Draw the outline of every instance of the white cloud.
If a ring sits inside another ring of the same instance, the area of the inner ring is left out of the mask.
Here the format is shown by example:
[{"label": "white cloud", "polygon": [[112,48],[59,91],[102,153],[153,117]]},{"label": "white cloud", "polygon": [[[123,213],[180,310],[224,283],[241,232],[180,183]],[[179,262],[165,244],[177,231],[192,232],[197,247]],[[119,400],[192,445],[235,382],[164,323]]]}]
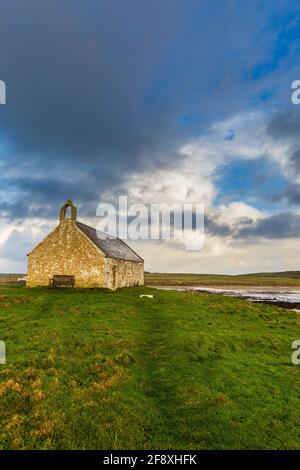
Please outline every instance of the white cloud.
[{"label": "white cloud", "polygon": [[30,250],[45,237],[46,234],[53,228],[53,224],[49,224],[42,219],[34,219],[32,220],[22,220],[11,223],[3,220],[1,221],[0,242],[0,272],[13,272],[14,268],[18,272],[26,272],[27,255]]},{"label": "white cloud", "polygon": [[217,211],[220,215],[220,219],[222,222],[226,222],[230,224],[244,218],[248,218],[254,221],[260,218],[266,214],[266,212],[259,210],[254,207],[244,203],[241,201],[236,201],[238,202],[233,202],[226,205],[222,204],[219,206]]}]

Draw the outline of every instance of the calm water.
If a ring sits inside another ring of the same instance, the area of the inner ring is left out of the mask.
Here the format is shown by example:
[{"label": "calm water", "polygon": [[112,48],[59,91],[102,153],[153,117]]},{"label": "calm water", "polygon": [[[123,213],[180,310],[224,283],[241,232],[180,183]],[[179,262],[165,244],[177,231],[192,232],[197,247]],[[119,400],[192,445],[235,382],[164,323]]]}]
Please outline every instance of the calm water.
[{"label": "calm water", "polygon": [[269,287],[261,288],[234,288],[236,287],[224,288],[201,287],[197,286],[171,286],[167,287],[157,287],[161,289],[183,291],[191,291],[221,294],[233,297],[243,298],[247,300],[255,302],[280,303],[280,304],[287,303],[292,309],[295,304],[300,306],[300,290],[295,290],[284,288],[267,288]]}]

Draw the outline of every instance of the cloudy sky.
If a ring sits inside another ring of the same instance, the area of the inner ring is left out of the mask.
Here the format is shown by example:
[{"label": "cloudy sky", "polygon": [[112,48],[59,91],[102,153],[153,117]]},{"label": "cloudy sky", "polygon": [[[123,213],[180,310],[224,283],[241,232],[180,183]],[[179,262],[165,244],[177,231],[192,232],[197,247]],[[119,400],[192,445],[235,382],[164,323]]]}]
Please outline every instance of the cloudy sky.
[{"label": "cloudy sky", "polygon": [[7,104],[0,107],[0,272],[25,272],[27,252],[56,225],[60,206],[70,197],[77,205],[80,219],[95,225],[98,203],[112,201],[119,195],[128,195],[132,202],[204,203],[205,207],[205,245],[201,251],[186,251],[182,243],[171,241],[138,241],[130,244],[144,257],[147,269],[153,271],[235,273],[300,269],[300,107],[291,103],[291,83],[300,78],[300,6],[299,1],[237,0],[63,0],[0,0],[0,77],[7,85]]}]

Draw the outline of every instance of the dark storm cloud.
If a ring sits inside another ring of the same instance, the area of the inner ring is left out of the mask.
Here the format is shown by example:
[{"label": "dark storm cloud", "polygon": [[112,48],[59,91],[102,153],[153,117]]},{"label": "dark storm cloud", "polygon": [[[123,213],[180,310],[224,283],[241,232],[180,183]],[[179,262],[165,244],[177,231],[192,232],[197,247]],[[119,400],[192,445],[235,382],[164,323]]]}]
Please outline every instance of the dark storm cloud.
[{"label": "dark storm cloud", "polygon": [[299,136],[300,115],[300,111],[299,106],[293,105],[293,107],[276,113],[273,115],[268,125],[267,131],[271,137],[277,140],[289,140]]},{"label": "dark storm cloud", "polygon": [[[134,162],[134,155],[148,144],[155,146],[155,140],[160,140],[161,128],[154,120],[151,124],[158,136],[151,139],[150,133],[145,132],[140,122],[140,102],[143,97],[148,75],[161,59],[172,35],[170,25],[174,29],[177,13],[176,0],[171,10],[169,1],[163,2],[162,7],[150,6],[145,2],[128,2],[128,22],[121,16],[127,12],[121,4],[110,2],[91,3],[87,8],[77,2],[40,2],[33,0],[24,2],[14,0],[1,5],[0,36],[0,53],[2,69],[8,88],[8,105],[2,113],[3,120],[1,130],[9,136],[14,149],[32,158],[41,159],[41,152],[45,152],[45,157],[66,158],[70,161],[83,160],[93,162],[102,156],[104,167],[109,158],[115,159],[121,167]],[[141,35],[142,45],[137,41]],[[147,22],[141,20],[147,15]]]},{"label": "dark storm cloud", "polygon": [[288,201],[292,204],[300,204],[300,185],[296,184],[290,184],[286,190],[283,194],[283,197],[287,198]]},{"label": "dark storm cloud", "polygon": [[300,126],[300,109],[295,104],[292,109],[284,110],[286,111],[277,112],[271,119],[268,126],[267,130],[270,136],[275,140],[284,142],[290,144],[289,156],[290,166],[293,171],[298,175],[300,171],[300,142],[299,138]]},{"label": "dark storm cloud", "polygon": [[300,238],[300,215],[292,212],[282,212],[274,214],[255,220],[246,217],[240,218],[231,224],[221,222],[218,216],[205,215],[205,232],[220,237],[231,237],[236,240],[244,240],[256,242],[260,239],[281,239]]},{"label": "dark storm cloud", "polygon": [[237,241],[251,243],[256,243],[263,239],[266,240],[300,238],[300,214],[286,211],[266,216],[256,220],[254,220],[248,217],[242,217],[230,223],[225,223],[221,221],[219,216],[215,214],[205,214],[204,223],[204,228],[205,234],[222,238],[229,238],[233,242]]},{"label": "dark storm cloud", "polygon": [[206,214],[204,220],[204,222],[205,232],[209,233],[209,234],[217,236],[224,237],[232,235],[233,231],[233,230],[228,224],[222,223],[219,221],[218,217],[213,217]]},{"label": "dark storm cloud", "polygon": [[280,202],[282,205],[282,203],[286,203],[290,205],[296,205],[300,204],[300,185],[296,183],[290,182],[283,191],[280,191],[273,195],[273,202],[276,203]]},{"label": "dark storm cloud", "polygon": [[[296,149],[292,152],[291,157],[291,163],[294,170],[298,173],[300,172],[300,145],[299,148]],[[299,123],[300,125],[300,120]]]},{"label": "dark storm cloud", "polygon": [[234,237],[238,239],[255,239],[259,238],[270,239],[283,239],[296,238],[300,237],[300,216],[297,214],[289,212],[284,212],[269,216],[242,227],[234,233]]},{"label": "dark storm cloud", "polygon": [[[287,144],[286,157],[288,157],[287,164],[290,170],[291,175],[296,177],[300,175],[300,141],[299,137],[300,127],[300,110],[298,106],[295,105],[290,109],[278,112],[272,117],[267,128],[267,132],[275,141],[279,141]],[[291,180],[290,181],[285,190],[278,193],[275,199],[280,200],[286,200],[291,204],[300,204],[300,185]]]},{"label": "dark storm cloud", "polygon": [[[1,78],[7,83],[7,105],[0,108],[0,138],[1,160],[6,169],[5,177],[8,184],[13,169],[11,183],[19,197],[24,216],[36,205],[47,201],[50,205],[71,197],[84,206],[95,204],[104,189],[111,189],[125,174],[153,165],[168,165],[178,158],[177,147],[189,136],[198,135],[210,122],[230,115],[243,107],[252,91],[258,87],[257,82],[250,84],[244,72],[262,60],[266,52],[265,37],[260,34],[268,16],[268,8],[252,2],[243,6],[244,20],[240,22],[240,5],[234,2],[189,1],[169,0],[151,2],[147,0],[105,1],[71,1],[5,0],[1,2],[0,29]],[[70,170],[81,175],[74,178],[74,183],[61,183]],[[13,216],[20,215],[20,210],[13,212],[17,201],[5,201]],[[28,202],[27,211],[22,202],[25,197]],[[56,166],[60,169],[59,175],[53,175]]]}]

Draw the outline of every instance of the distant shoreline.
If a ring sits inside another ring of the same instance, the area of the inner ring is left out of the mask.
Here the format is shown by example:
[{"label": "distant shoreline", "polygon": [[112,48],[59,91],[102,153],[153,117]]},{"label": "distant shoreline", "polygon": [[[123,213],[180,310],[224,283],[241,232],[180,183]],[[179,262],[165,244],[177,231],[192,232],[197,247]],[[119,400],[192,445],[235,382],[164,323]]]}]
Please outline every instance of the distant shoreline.
[{"label": "distant shoreline", "polygon": [[210,287],[206,286],[151,286],[159,290],[164,290],[186,292],[190,292],[201,295],[206,294],[220,295],[238,298],[244,300],[254,303],[261,303],[275,306],[300,312],[300,288],[282,287],[275,286],[271,287],[265,287],[227,286],[223,288],[215,286]]},{"label": "distant shoreline", "polygon": [[300,271],[285,271],[287,272],[273,273],[261,273],[253,274],[231,275],[209,274],[192,274],[170,273],[145,273],[145,284],[149,286],[175,286],[206,287],[217,288],[217,287],[240,288],[248,288],[252,287],[257,288],[262,288],[267,287],[272,289],[280,287],[285,288],[296,288],[300,289]]}]

